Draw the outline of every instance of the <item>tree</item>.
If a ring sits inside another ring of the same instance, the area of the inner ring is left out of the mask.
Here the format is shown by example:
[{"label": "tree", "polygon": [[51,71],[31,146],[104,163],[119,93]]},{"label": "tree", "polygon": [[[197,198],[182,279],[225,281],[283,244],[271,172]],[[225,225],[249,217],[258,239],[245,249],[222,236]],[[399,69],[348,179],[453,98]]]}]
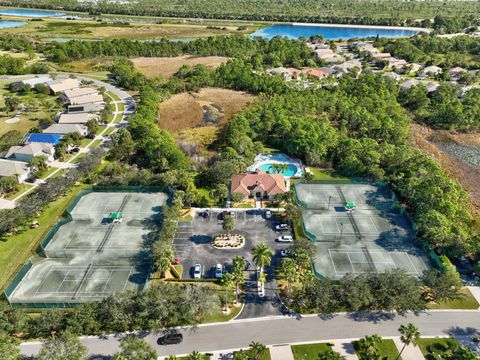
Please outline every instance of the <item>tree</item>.
[{"label": "tree", "polygon": [[16,191],[18,187],[18,181],[16,177],[17,176],[11,176],[7,177],[1,177],[0,180],[0,193],[8,193]]},{"label": "tree", "polygon": [[234,283],[234,275],[231,273],[224,273],[221,278],[221,282],[224,286],[225,290],[225,306],[224,310],[227,311],[228,307],[228,294],[231,288]]},{"label": "tree", "polygon": [[246,260],[244,257],[240,256],[236,256],[233,260],[233,266],[232,273],[233,275],[236,288],[235,291],[235,303],[237,303],[237,299],[239,291],[239,284],[244,281],[244,271],[246,267]]},{"label": "tree", "polygon": [[252,356],[254,360],[261,360],[263,356],[267,354],[268,350],[268,349],[265,345],[258,342],[252,341],[249,346],[250,346],[249,351],[248,351],[250,356]]},{"label": "tree", "polygon": [[19,347],[19,341],[15,338],[0,330],[0,354],[2,354],[2,360],[19,360],[21,359]]},{"label": "tree", "polygon": [[87,349],[80,341],[77,337],[67,332],[65,332],[56,337],[49,338],[42,347],[36,359],[39,360],[86,360],[88,357],[88,353]]},{"label": "tree", "polygon": [[256,265],[256,266],[260,268],[260,272],[263,273],[264,269],[264,266],[268,265],[271,263],[271,259],[273,255],[272,251],[263,243],[260,243],[252,249],[253,259],[253,260]]},{"label": "tree", "polygon": [[34,173],[38,172],[47,168],[47,157],[42,155],[40,156],[35,156],[29,160],[29,164],[32,169],[32,170]]},{"label": "tree", "polygon": [[4,102],[6,107],[7,113],[17,110],[19,108],[20,102],[19,98],[14,96],[7,96],[4,98]]},{"label": "tree", "polygon": [[155,349],[148,343],[143,339],[133,335],[128,335],[120,340],[120,345],[121,351],[114,355],[113,360],[120,360],[125,359],[130,360],[157,360],[158,355]]},{"label": "tree", "polygon": [[299,275],[296,263],[294,259],[290,258],[284,258],[281,263],[280,268],[281,271],[283,275],[283,277],[287,282],[287,295],[291,295],[292,285],[293,283],[298,280]]},{"label": "tree", "polygon": [[379,359],[379,351],[378,346],[382,340],[380,336],[373,334],[374,335],[366,336],[357,342],[357,354],[360,360],[374,360]]},{"label": "tree", "polygon": [[93,138],[98,130],[99,128],[99,126],[97,120],[93,119],[89,119],[86,125],[88,130],[88,133],[89,137]]},{"label": "tree", "polygon": [[401,355],[404,351],[405,347],[411,344],[414,346],[418,346],[418,341],[420,338],[420,333],[417,327],[411,323],[410,323],[406,325],[401,325],[399,329],[400,335],[401,333],[400,339],[404,345],[403,346],[397,357],[397,360],[400,359]]},{"label": "tree", "polygon": [[332,351],[327,351],[319,353],[318,358],[318,360],[342,360],[342,358],[340,354],[336,352]]},{"label": "tree", "polygon": [[197,351],[193,351],[190,355],[187,356],[187,360],[203,360],[204,358],[203,354]]},{"label": "tree", "polygon": [[460,299],[462,296],[456,277],[449,276],[449,274],[445,272],[441,271],[437,269],[433,269],[425,273],[424,282],[426,287],[425,291],[425,295],[428,301],[432,301],[439,302]]},{"label": "tree", "polygon": [[235,230],[236,226],[236,221],[235,217],[229,215],[225,215],[223,219],[223,221],[222,226],[223,230],[227,232],[227,234],[230,234],[230,232]]}]

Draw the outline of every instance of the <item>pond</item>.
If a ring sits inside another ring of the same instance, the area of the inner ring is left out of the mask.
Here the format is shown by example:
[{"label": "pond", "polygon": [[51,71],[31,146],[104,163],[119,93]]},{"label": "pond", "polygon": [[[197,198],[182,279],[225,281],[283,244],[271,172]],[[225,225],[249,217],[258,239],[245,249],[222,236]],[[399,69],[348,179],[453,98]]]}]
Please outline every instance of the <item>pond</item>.
[{"label": "pond", "polygon": [[413,36],[420,31],[409,28],[404,29],[400,28],[377,27],[345,25],[315,24],[308,25],[288,24],[277,24],[256,31],[249,37],[261,37],[270,39],[276,36],[284,36],[289,38],[296,39],[303,36],[308,38],[313,35],[322,35],[324,39],[331,40],[372,37],[376,36],[383,37],[404,37]]},{"label": "pond", "polygon": [[39,18],[48,17],[58,17],[64,15],[64,13],[57,12],[51,11],[36,10],[24,9],[0,9],[0,15],[20,16],[21,17]]},{"label": "pond", "polygon": [[0,29],[13,28],[22,26],[26,24],[27,23],[16,21],[6,21],[0,20]]}]

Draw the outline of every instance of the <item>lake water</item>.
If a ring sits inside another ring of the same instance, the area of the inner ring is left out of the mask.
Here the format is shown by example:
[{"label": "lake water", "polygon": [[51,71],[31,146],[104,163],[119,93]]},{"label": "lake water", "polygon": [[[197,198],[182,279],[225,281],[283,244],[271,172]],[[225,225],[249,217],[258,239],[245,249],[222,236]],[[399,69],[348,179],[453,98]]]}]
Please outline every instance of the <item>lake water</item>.
[{"label": "lake water", "polygon": [[331,26],[320,26],[298,25],[278,24],[280,25],[274,25],[261,29],[250,35],[252,37],[257,36],[270,39],[276,36],[284,36],[289,38],[296,39],[303,36],[308,38],[313,35],[322,35],[324,39],[331,40],[372,37],[374,36],[385,37],[406,37],[414,35],[418,33],[417,31],[398,29],[386,29],[362,27],[345,27],[333,25]]},{"label": "lake water", "polygon": [[6,21],[0,20],[0,29],[2,29],[18,27],[25,25],[25,23],[24,22],[12,21]]},{"label": "lake water", "polygon": [[36,10],[24,9],[9,9],[3,10],[4,9],[0,10],[0,15],[4,15],[17,16],[34,18],[53,17],[58,17],[64,15],[64,13],[49,11]]}]

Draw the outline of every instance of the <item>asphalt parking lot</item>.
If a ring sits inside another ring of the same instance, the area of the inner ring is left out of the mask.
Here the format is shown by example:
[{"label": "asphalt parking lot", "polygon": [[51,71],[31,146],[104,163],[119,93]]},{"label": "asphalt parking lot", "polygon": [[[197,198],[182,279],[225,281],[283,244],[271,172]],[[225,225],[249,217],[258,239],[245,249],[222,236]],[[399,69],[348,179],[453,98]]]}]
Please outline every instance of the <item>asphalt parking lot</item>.
[{"label": "asphalt parking lot", "polygon": [[194,213],[192,221],[183,221],[178,223],[178,234],[174,242],[176,254],[183,266],[183,272],[182,276],[185,278],[193,278],[193,266],[198,263],[202,265],[203,273],[203,278],[214,278],[214,266],[219,263],[223,265],[226,272],[231,268],[232,260],[235,256],[243,256],[253,265],[251,249],[259,243],[263,242],[274,252],[275,256],[279,256],[279,251],[292,245],[288,243],[279,243],[274,240],[281,235],[291,235],[290,231],[286,231],[279,233],[274,230],[275,223],[270,220],[265,219],[264,212],[259,210],[229,209],[235,211],[236,221],[236,229],[233,233],[238,233],[244,235],[246,240],[245,246],[240,249],[215,249],[211,244],[212,238],[216,233],[223,232],[222,228],[221,211],[211,211],[208,217],[204,218],[199,211]]}]

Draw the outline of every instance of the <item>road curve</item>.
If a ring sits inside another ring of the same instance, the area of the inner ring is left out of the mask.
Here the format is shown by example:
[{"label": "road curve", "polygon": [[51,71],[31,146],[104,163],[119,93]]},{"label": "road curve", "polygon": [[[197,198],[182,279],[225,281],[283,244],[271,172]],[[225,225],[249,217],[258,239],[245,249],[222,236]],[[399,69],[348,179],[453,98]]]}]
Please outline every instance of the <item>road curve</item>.
[{"label": "road curve", "polygon": [[[253,340],[269,345],[342,339],[358,338],[374,333],[384,336],[398,336],[398,329],[400,325],[411,322],[418,326],[423,336],[454,336],[458,337],[473,336],[480,332],[480,311],[461,311],[449,310],[447,311],[432,311],[402,316],[391,314],[365,314],[359,313],[327,315],[311,315],[303,317],[288,317],[282,316],[267,318],[236,320],[225,323],[209,324],[201,325],[195,329],[182,330],[184,337],[183,343],[166,347],[157,345],[157,334],[141,334],[150,344],[154,346],[160,356],[176,354],[186,354],[196,350],[203,352],[210,352],[216,350],[236,349],[246,347]],[[118,341],[123,335],[110,335],[102,338],[96,337],[85,337],[80,340],[86,345],[91,355],[110,355],[118,350]],[[42,343],[21,343],[21,355],[29,356],[36,355]]]}]

